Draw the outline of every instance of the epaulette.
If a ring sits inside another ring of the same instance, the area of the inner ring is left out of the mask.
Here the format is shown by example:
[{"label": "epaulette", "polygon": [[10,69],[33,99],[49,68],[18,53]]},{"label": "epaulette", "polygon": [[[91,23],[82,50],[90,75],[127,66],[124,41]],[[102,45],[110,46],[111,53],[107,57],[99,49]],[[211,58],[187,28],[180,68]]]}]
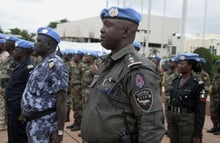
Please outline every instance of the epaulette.
[{"label": "epaulette", "polygon": [[200,85],[204,85],[204,84],[203,80],[202,80],[198,78],[194,77],[194,81],[196,82]]},{"label": "epaulette", "polygon": [[30,64],[31,65],[27,65],[27,69],[33,69],[34,67],[34,65]]},{"label": "epaulette", "polygon": [[49,67],[50,69],[54,67],[55,65],[54,58],[50,58],[52,59],[49,59],[48,63],[49,61]]},{"label": "epaulette", "polygon": [[127,67],[129,68],[139,65],[143,64],[142,63],[136,56],[129,54],[127,56]]}]

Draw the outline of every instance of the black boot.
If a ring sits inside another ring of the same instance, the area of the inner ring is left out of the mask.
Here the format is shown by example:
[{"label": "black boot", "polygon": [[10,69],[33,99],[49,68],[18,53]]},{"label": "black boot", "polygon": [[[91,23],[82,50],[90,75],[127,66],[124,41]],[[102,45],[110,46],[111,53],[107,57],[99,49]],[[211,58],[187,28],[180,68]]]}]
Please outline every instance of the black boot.
[{"label": "black boot", "polygon": [[80,123],[81,122],[77,121],[75,122],[74,123],[74,124],[70,130],[72,131],[76,131],[80,130]]},{"label": "black boot", "polygon": [[75,122],[74,123],[66,127],[68,129],[70,129],[74,126]]},{"label": "black boot", "polygon": [[214,125],[213,128],[212,128],[206,131],[209,133],[213,133],[217,131],[218,129],[217,125]]},{"label": "black boot", "polygon": [[220,135],[220,127],[218,128],[217,129],[214,133],[214,135]]}]

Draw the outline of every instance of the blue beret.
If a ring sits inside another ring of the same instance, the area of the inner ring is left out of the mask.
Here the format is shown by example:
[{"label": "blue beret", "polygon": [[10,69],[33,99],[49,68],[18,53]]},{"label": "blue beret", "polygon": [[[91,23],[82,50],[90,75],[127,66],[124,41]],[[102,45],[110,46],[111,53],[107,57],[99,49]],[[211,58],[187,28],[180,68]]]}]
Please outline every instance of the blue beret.
[{"label": "blue beret", "polygon": [[42,34],[50,37],[56,41],[58,44],[61,40],[61,39],[59,35],[53,28],[47,27],[41,27],[39,28],[38,28],[37,32],[38,34]]},{"label": "blue beret", "polygon": [[7,35],[6,40],[14,41],[15,42],[19,40],[20,40],[20,39],[14,36],[8,36]]},{"label": "blue beret", "polygon": [[183,54],[179,54],[177,58],[179,60],[194,60],[199,61],[199,55],[195,53],[181,53]]},{"label": "blue beret", "polygon": [[169,60],[171,62],[178,62],[178,57],[174,57]]},{"label": "blue beret", "polygon": [[116,7],[112,7],[108,9],[104,9],[101,11],[100,18],[103,19],[109,18],[116,19],[121,19],[128,20],[135,23],[135,24],[139,25],[139,21],[140,22],[142,18],[140,14],[135,10],[131,8],[122,8]]},{"label": "blue beret", "polygon": [[161,60],[161,57],[160,57],[156,55],[155,57],[154,55],[152,59]]},{"label": "blue beret", "polygon": [[24,40],[18,40],[20,41],[16,41],[15,46],[16,47],[17,47],[25,49],[33,49],[34,47],[34,43],[30,41]]},{"label": "blue beret", "polygon": [[220,64],[220,60],[217,60],[215,63],[216,65],[219,64]]},{"label": "blue beret", "polygon": [[85,55],[92,56],[97,58],[98,56],[98,52],[94,51],[85,51]]},{"label": "blue beret", "polygon": [[0,33],[0,39],[6,39],[7,35],[3,33]]},{"label": "blue beret", "polygon": [[133,43],[134,47],[138,48],[139,50],[141,47],[141,46],[140,42],[134,41]]},{"label": "blue beret", "polygon": [[5,44],[6,42],[6,40],[4,39],[0,39],[0,44]]},{"label": "blue beret", "polygon": [[199,58],[199,61],[204,64],[206,63],[206,60],[203,58]]}]

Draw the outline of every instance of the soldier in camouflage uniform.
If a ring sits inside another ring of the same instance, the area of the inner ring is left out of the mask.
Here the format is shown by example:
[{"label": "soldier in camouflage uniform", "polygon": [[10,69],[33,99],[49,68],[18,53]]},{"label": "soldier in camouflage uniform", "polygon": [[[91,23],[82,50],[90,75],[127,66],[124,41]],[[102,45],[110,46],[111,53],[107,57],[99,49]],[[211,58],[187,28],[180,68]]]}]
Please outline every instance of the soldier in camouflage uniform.
[{"label": "soldier in camouflage uniform", "polygon": [[15,42],[19,40],[19,39],[13,36],[9,36],[7,37],[6,38],[5,49],[8,53],[9,55],[7,57],[2,63],[1,70],[0,68],[1,74],[0,80],[1,82],[1,100],[0,98],[1,102],[1,119],[0,119],[3,124],[5,124],[5,120],[7,120],[5,116],[6,115],[5,110],[5,98],[4,100],[5,93],[5,89],[6,85],[9,80],[10,76],[16,65],[16,64],[12,57],[11,56],[12,51],[15,49]]},{"label": "soldier in camouflage uniform", "polygon": [[[2,88],[0,85],[0,130],[2,130],[6,129],[6,125],[5,114],[5,102],[4,97],[2,93],[3,91],[2,92]],[[1,73],[3,64],[8,56],[9,55],[7,51],[5,51],[5,46],[6,40],[4,39],[0,39],[0,71]],[[2,77],[1,74],[0,77]]]},{"label": "soldier in camouflage uniform", "polygon": [[204,70],[204,66],[206,62],[207,61],[203,58],[199,58],[199,62],[200,64],[199,65],[201,69],[201,72],[196,72],[198,73],[194,72],[193,73],[194,77],[196,77],[198,79],[203,81],[204,83],[205,91],[205,95],[207,98],[208,94],[210,85],[210,81],[209,74],[205,71]]},{"label": "soldier in camouflage uniform", "polygon": [[73,117],[74,119],[74,123],[66,127],[68,128],[72,131],[76,131],[80,129],[80,127],[82,116],[82,109],[83,111],[82,104],[81,86],[81,81],[82,75],[81,68],[83,64],[82,62],[83,52],[79,50],[75,50],[73,54],[73,63],[71,67],[71,80],[70,84],[71,90],[71,101],[72,109],[74,113]]},{"label": "soldier in camouflage uniform", "polygon": [[67,67],[68,72],[69,76],[68,84],[67,97],[67,111],[66,122],[69,122],[70,120],[71,102],[72,104],[71,99],[71,85],[70,87],[71,81],[71,74],[72,76],[71,69],[72,64],[71,66],[71,64],[72,56],[70,52],[69,51],[65,51],[62,56],[62,58],[66,67]]},{"label": "soldier in camouflage uniform", "polygon": [[[177,64],[177,60],[175,57],[171,59],[170,60],[168,64],[169,64],[169,70],[166,72],[164,80],[165,94],[165,100],[164,104],[165,108],[165,117],[167,120],[167,109],[170,99],[170,91],[172,88],[172,82],[178,75],[177,68],[176,70]],[[167,128],[167,135],[169,135],[169,132]]]},{"label": "soldier in camouflage uniform", "polygon": [[213,77],[212,84],[213,85],[212,88],[210,96],[210,111],[211,119],[213,124],[213,128],[212,128],[206,131],[212,133],[213,133],[217,131],[220,126],[218,123],[218,114],[217,116],[218,110],[218,106],[220,95],[219,96],[220,82],[220,60],[218,60],[217,59],[216,64],[217,71]]},{"label": "soldier in camouflage uniform", "polygon": [[83,104],[83,108],[84,110],[87,103],[88,103],[89,97],[90,88],[89,86],[93,79],[94,75],[97,70],[98,69],[96,63],[95,65],[95,60],[97,57],[97,53],[93,51],[87,51],[85,54],[85,56],[83,58],[86,66],[82,69],[82,81],[81,79],[82,87],[82,98]]}]

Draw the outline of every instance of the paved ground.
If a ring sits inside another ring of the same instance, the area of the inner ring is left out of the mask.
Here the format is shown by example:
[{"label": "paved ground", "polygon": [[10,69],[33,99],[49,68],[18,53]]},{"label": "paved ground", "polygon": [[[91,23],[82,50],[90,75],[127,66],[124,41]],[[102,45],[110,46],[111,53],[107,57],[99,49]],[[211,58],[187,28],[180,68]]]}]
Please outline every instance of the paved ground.
[{"label": "paved ground", "polygon": [[[203,130],[203,135],[204,135],[203,139],[203,143],[220,143],[220,135],[217,136],[206,132],[206,130],[211,128],[212,126],[211,120],[210,119],[209,112],[207,112],[207,114],[205,120],[205,124]],[[71,121],[66,123],[65,126],[65,130],[64,139],[62,143],[82,143],[82,141],[80,137],[78,137],[79,131],[74,131],[76,132],[71,131],[68,129],[66,129],[66,126],[71,125],[69,124],[73,123],[73,118]],[[7,143],[7,132],[5,131],[0,131],[0,143]],[[166,136],[165,135],[161,143],[169,143],[169,138]],[[207,106],[206,111],[208,111],[209,111],[209,102],[207,102]],[[73,113],[71,111],[71,118]]]}]

